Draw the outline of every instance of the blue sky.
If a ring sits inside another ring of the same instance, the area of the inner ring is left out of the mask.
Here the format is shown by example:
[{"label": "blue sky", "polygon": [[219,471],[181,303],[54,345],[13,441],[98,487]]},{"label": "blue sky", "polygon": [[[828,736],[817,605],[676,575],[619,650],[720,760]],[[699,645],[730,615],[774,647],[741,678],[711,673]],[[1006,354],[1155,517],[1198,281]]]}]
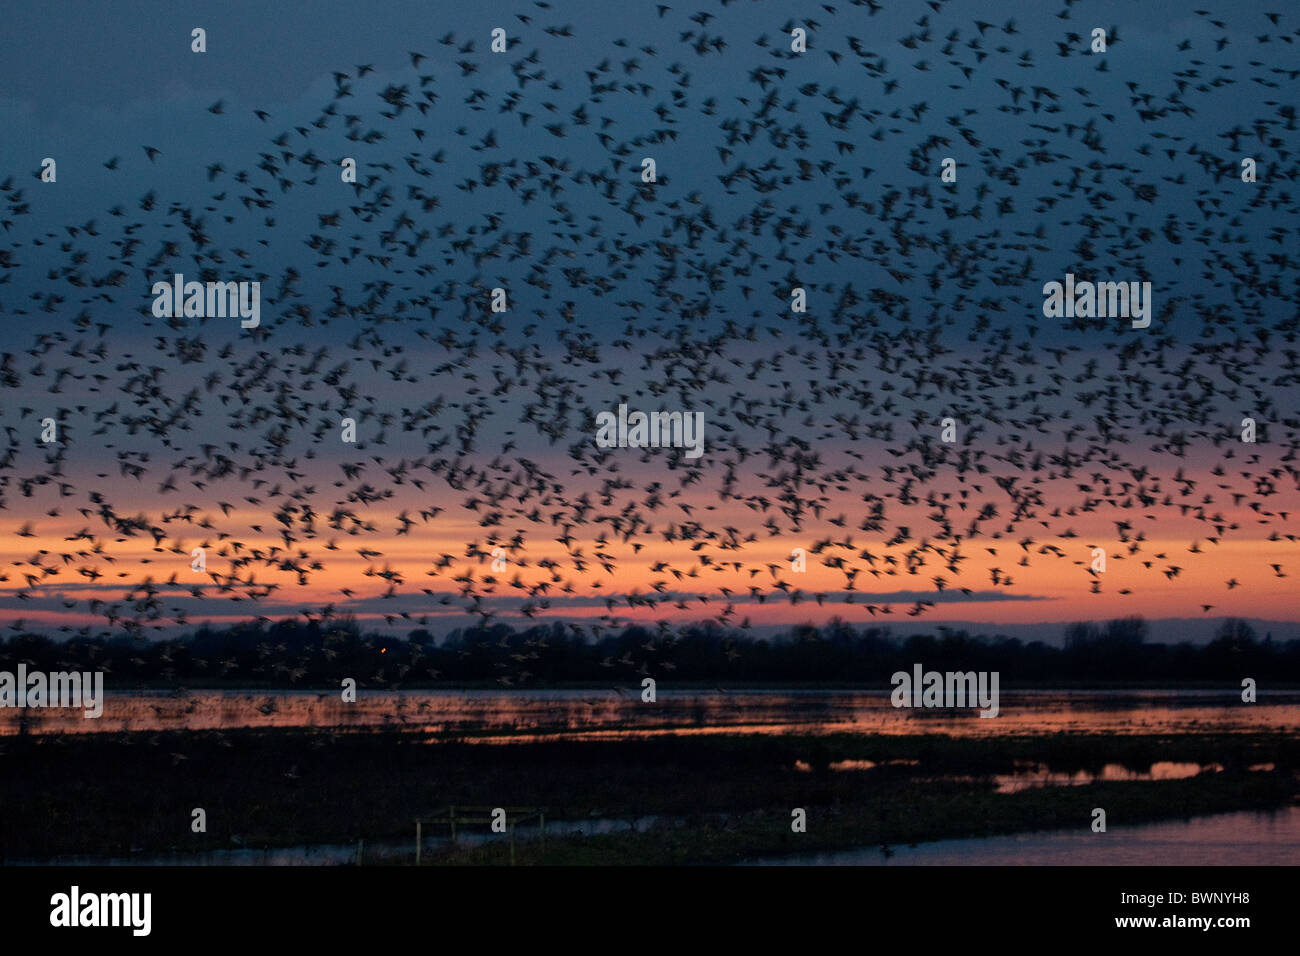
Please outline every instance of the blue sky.
[{"label": "blue sky", "polygon": [[[240,442],[240,463],[309,470],[322,488],[318,512],[338,503],[323,470],[358,456],[420,457],[428,437],[400,426],[421,403],[439,404],[432,436],[476,435],[467,458],[484,467],[511,441],[571,494],[600,494],[603,477],[676,488],[689,469],[590,456],[591,416],[622,401],[708,407],[712,448],[691,494],[715,494],[738,464],[745,492],[779,490],[789,466],[765,460],[771,424],[842,466],[858,447],[872,476],[851,494],[896,493],[899,447],[952,413],[997,470],[1012,475],[1088,433],[1082,467],[1112,472],[1195,470],[1206,490],[1225,435],[1244,414],[1260,414],[1275,444],[1262,450],[1269,467],[1295,442],[1292,359],[1279,344],[1295,339],[1294,96],[1300,71],[1296,15],[1254,3],[1200,16],[1195,5],[915,3],[718,5],[555,3],[395,4],[48,4],[15,9],[0,40],[0,165],[13,180],[1,201],[0,350],[15,354],[19,384],[0,393],[4,423],[25,438],[52,406],[64,409],[79,445],[65,466],[86,491],[125,449],[154,455],[147,477],[126,496],[134,508],[199,446]],[[220,279],[263,279],[263,326],[252,336],[214,319],[172,327],[148,314],[153,281],[208,268]],[[1105,320],[1074,329],[1042,317],[1042,285],[1069,272],[1154,282],[1157,318],[1146,333]],[[50,472],[44,447],[15,439],[15,484]],[[437,94],[426,115],[410,107],[395,117],[379,94],[391,87]],[[364,438],[356,450],[319,439],[346,412],[362,419]],[[59,503],[15,493],[3,478],[19,523]],[[509,288],[512,311],[497,324],[483,308],[487,288]],[[450,513],[478,524],[463,489],[435,488]],[[1175,502],[1151,530],[1196,536]],[[365,186],[359,193],[338,179],[339,158],[356,157]],[[1256,479],[1229,472],[1217,492],[1258,494]],[[787,294],[795,282],[810,290],[809,315],[791,316]],[[650,192],[638,183],[641,157],[653,156],[661,179]],[[809,28],[809,53],[788,56],[790,25]],[[1260,182],[1244,185],[1235,173],[1244,154],[1259,160]],[[504,56],[489,53],[490,30],[501,25],[515,43]],[[271,427],[290,399],[303,416],[279,435]],[[1087,51],[1093,26],[1112,34],[1106,54]],[[34,178],[43,157],[58,159],[57,184]],[[939,182],[939,159],[957,159],[958,183]],[[619,488],[607,505],[616,516],[636,495]],[[190,52],[192,28],[207,30],[207,53]],[[1193,435],[1186,458],[1173,452],[1180,429]],[[520,418],[531,403],[553,433]],[[164,439],[149,433],[160,420],[177,423]],[[203,360],[182,364],[182,352],[202,345]],[[920,488],[958,488],[931,474]],[[321,374],[304,372],[322,347]],[[1058,489],[1058,511],[1077,501]],[[96,285],[121,267],[120,284]]]}]

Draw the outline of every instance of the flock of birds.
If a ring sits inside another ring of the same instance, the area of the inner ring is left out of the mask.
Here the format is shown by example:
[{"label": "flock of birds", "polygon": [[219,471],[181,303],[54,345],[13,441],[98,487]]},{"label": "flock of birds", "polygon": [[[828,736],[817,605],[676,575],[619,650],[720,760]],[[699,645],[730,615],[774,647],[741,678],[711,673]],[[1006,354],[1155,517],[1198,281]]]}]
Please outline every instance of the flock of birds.
[{"label": "flock of birds", "polygon": [[[640,39],[591,35],[545,0],[502,13],[508,51],[492,53],[490,37],[450,33],[397,69],[365,64],[334,73],[334,93],[311,114],[280,116],[216,101],[191,124],[232,124],[229,148],[202,166],[203,189],[127,197],[113,183],[190,162],[182,146],[105,144],[99,208],[72,224],[42,214],[49,185],[11,174],[0,185],[0,306],[25,345],[0,356],[0,496],[12,558],[0,576],[15,633],[44,616],[66,633],[145,633],[212,617],[375,608],[393,626],[428,625],[451,613],[487,620],[559,614],[594,636],[635,618],[658,621],[661,635],[699,616],[746,628],[762,603],[833,603],[846,615],[922,614],[939,601],[993,590],[1014,598],[1031,566],[1053,566],[1072,587],[1116,597],[1092,562],[1093,546],[1136,569],[1119,594],[1162,587],[1233,539],[1295,546],[1298,372],[1295,241],[1296,17],[1189,13],[1187,36],[1144,36],[1087,20],[1083,3],[1032,11],[1032,26],[964,19],[943,0],[916,5],[901,36],[879,32],[876,0],[824,3],[768,21],[731,0],[695,12],[657,3]],[[1154,283],[1151,328],[1111,318],[1043,319],[1041,286],[1070,272]],[[151,315],[152,283],[178,273],[197,281],[261,281],[262,323]],[[597,447],[595,417],[617,407],[704,412],[706,452]],[[1222,592],[1288,575],[1272,551],[1222,573]],[[1259,422],[1255,445],[1239,440],[1244,416]],[[1258,161],[1258,182],[1241,181],[1241,158]],[[1107,52],[1090,50],[1092,27],[1107,29]],[[791,566],[793,548],[808,551],[806,578]],[[957,182],[941,180],[943,158],[957,159]],[[357,422],[356,444],[340,440],[343,418]],[[808,311],[791,311],[793,289],[806,290]],[[193,548],[206,549],[206,571],[190,570]],[[355,184],[340,177],[344,157],[356,159]],[[41,441],[44,419],[58,422],[58,440]],[[1148,541],[1185,537],[1181,554]]]}]

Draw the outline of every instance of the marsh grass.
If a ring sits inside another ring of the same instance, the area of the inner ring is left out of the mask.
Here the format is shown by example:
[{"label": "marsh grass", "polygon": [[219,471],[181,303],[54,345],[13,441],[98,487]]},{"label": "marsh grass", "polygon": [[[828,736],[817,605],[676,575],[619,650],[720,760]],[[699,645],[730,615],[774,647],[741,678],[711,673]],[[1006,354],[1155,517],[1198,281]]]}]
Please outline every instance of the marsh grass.
[{"label": "marsh grass", "polygon": [[[895,843],[1065,825],[1098,804],[1131,821],[1285,804],[1295,794],[1300,741],[1282,733],[1132,736],[1062,735],[969,739],[944,736],[668,736],[645,739],[474,744],[390,731],[335,733],[289,729],[7,738],[0,745],[0,851],[6,859],[48,859],[65,854],[121,855],[410,839],[415,821],[449,805],[546,807],[549,821],[658,816],[670,821],[658,835],[548,839],[547,862],[629,862],[708,861],[795,848],[804,851],[880,842]],[[996,795],[991,777],[1031,761],[1061,772],[1093,771],[1115,762],[1141,773],[1157,761],[1217,763],[1225,770],[1177,781],[1109,783]],[[794,807],[806,807],[818,825],[791,845],[788,813]],[[839,760],[916,761],[847,773],[829,769]],[[445,853],[445,862],[490,862],[496,846]],[[208,833],[191,833],[191,810],[206,810]],[[520,862],[535,862],[531,846],[518,847]],[[1273,772],[1247,772],[1258,764],[1274,764]]]}]

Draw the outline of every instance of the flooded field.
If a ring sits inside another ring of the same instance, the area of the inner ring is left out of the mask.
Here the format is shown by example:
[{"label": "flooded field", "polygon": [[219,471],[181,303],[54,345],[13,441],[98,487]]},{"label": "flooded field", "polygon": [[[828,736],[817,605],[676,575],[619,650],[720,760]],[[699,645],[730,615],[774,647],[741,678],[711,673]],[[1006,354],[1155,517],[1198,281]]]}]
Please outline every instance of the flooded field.
[{"label": "flooded field", "polygon": [[754,861],[766,865],[936,866],[957,865],[1033,866],[1054,865],[1115,866],[1158,864],[1164,866],[1300,865],[1300,807],[1291,807],[1275,812],[1243,812],[1212,815],[1193,819],[1114,827],[1104,834],[1096,834],[1083,827],[1067,831],[1033,832],[983,838],[944,840],[899,847],[871,847]]},{"label": "flooded field", "polygon": [[174,693],[138,692],[107,693],[102,718],[88,719],[77,709],[0,709],[0,736],[247,728],[394,729],[495,742],[517,739],[631,738],[667,734],[900,734],[939,733],[957,736],[984,736],[1069,733],[1236,733],[1300,730],[1300,692],[1261,693],[1257,704],[1243,704],[1238,691],[1004,691],[998,717],[980,718],[976,710],[893,708],[885,691],[837,690],[661,691],[655,704],[643,703],[637,689],[514,691],[414,691],[360,692],[356,703],[344,703],[337,692],[265,692],[197,690]]}]

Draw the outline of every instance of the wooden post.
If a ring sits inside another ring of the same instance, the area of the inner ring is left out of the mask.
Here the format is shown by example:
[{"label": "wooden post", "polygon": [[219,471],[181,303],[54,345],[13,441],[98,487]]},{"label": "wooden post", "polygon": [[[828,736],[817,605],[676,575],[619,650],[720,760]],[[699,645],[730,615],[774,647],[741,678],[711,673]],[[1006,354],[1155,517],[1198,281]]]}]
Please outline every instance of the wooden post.
[{"label": "wooden post", "polygon": [[450,838],[453,845],[456,843],[456,830],[455,807],[452,805],[449,809],[450,829]]},{"label": "wooden post", "polygon": [[422,839],[422,828],[421,821],[415,820],[416,832],[415,855],[415,865],[419,866],[421,861]]}]

